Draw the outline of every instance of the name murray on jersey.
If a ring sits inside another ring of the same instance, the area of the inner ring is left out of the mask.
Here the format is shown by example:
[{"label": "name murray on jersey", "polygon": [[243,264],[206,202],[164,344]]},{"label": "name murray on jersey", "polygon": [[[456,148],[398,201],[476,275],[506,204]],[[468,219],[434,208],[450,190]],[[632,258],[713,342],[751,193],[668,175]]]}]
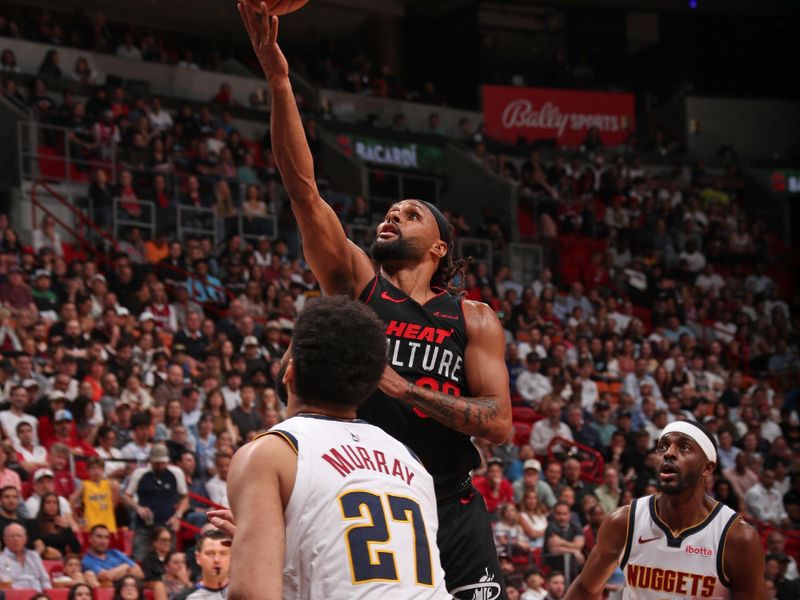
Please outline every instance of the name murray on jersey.
[{"label": "name murray on jersey", "polygon": [[406,484],[410,486],[415,476],[414,471],[410,469],[397,458],[387,457],[385,453],[379,450],[366,448],[360,445],[343,444],[337,447],[332,447],[320,457],[344,478],[356,470],[370,470],[398,478]]},{"label": "name murray on jersey", "polygon": [[388,357],[390,365],[394,367],[409,369],[418,369],[436,376],[448,379],[458,385],[460,391],[463,362],[463,358],[452,351],[441,346],[443,342],[453,334],[453,330],[393,320],[387,324],[386,330],[388,349]]}]

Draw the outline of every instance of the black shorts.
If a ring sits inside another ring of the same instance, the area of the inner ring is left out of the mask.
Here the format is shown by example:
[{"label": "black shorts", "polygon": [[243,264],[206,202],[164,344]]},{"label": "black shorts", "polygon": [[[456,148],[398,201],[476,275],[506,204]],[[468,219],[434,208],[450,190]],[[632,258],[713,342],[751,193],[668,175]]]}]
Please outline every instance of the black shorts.
[{"label": "black shorts", "polygon": [[439,502],[438,509],[439,526],[437,540],[447,588],[456,600],[472,600],[476,598],[488,600],[507,600],[504,581],[502,576],[490,522],[483,497],[470,485],[465,491]]}]

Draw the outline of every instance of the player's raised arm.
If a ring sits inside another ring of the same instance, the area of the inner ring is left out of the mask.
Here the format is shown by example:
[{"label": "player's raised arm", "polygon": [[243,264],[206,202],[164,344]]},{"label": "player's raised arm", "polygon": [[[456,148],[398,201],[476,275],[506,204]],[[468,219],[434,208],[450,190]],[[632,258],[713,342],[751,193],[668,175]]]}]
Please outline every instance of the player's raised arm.
[{"label": "player's raised arm", "polygon": [[268,14],[266,4],[262,2],[258,13],[249,2],[239,2],[238,7],[257,57],[270,86],[272,100],[271,113],[271,132],[273,153],[284,184],[291,200],[292,208],[304,241],[304,254],[324,292],[330,294],[345,294],[354,299],[375,273],[372,264],[366,254],[348,240],[335,212],[320,196],[315,181],[313,161],[290,83],[288,64],[277,42],[278,18]]},{"label": "player's raised arm", "polygon": [[615,510],[602,524],[598,532],[597,544],[591,552],[582,571],[572,584],[566,594],[565,600],[594,600],[600,597],[608,580],[619,563],[620,557],[624,549],[627,535],[627,527],[630,505]]},{"label": "player's raised arm", "polygon": [[250,600],[256,598],[267,600],[282,600],[282,586],[285,546],[285,532],[284,509],[291,494],[297,467],[297,456],[288,444],[277,436],[268,435],[242,447],[235,455],[231,463],[227,486],[232,512],[236,525],[232,546],[229,600]]},{"label": "player's raised arm", "polygon": [[731,527],[723,548],[723,569],[731,584],[731,600],[760,600],[766,598],[765,579],[765,560],[764,551],[757,532],[753,527],[739,520]]}]

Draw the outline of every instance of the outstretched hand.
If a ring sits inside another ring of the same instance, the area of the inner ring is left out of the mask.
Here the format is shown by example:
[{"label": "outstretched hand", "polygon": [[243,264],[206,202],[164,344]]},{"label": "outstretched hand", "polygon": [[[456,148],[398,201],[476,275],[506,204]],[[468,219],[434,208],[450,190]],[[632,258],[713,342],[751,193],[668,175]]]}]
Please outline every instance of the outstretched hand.
[{"label": "outstretched hand", "polygon": [[[235,521],[232,512],[228,509],[209,510],[207,513],[209,521],[214,527],[223,531],[231,537],[231,542],[235,535],[236,529]],[[227,545],[231,544],[229,540]]]},{"label": "outstretched hand", "polygon": [[285,57],[277,43],[278,29],[278,16],[270,16],[265,2],[261,2],[257,11],[249,0],[241,0],[237,5],[259,63],[268,81],[272,82],[277,78],[288,77],[288,64]]}]

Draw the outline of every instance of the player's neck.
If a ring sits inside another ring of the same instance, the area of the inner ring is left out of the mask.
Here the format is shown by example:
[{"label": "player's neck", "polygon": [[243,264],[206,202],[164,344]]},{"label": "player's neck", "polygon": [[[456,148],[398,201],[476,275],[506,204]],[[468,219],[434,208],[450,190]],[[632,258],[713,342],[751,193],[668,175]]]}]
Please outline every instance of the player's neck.
[{"label": "player's neck", "polygon": [[298,399],[292,403],[291,398],[287,408],[287,416],[291,417],[301,413],[319,415],[344,420],[353,420],[357,418],[356,411],[354,408],[350,407],[321,406],[310,403],[304,402]]},{"label": "player's neck", "polygon": [[421,304],[427,301],[433,294],[430,286],[432,274],[422,263],[416,263],[412,265],[385,264],[381,266],[382,275],[393,285],[404,292],[417,302]]},{"label": "player's neck", "polygon": [[676,495],[659,494],[656,499],[656,508],[659,517],[674,533],[698,524],[704,520],[713,507],[713,501],[707,498],[705,491],[701,486],[694,489],[688,490]]}]

